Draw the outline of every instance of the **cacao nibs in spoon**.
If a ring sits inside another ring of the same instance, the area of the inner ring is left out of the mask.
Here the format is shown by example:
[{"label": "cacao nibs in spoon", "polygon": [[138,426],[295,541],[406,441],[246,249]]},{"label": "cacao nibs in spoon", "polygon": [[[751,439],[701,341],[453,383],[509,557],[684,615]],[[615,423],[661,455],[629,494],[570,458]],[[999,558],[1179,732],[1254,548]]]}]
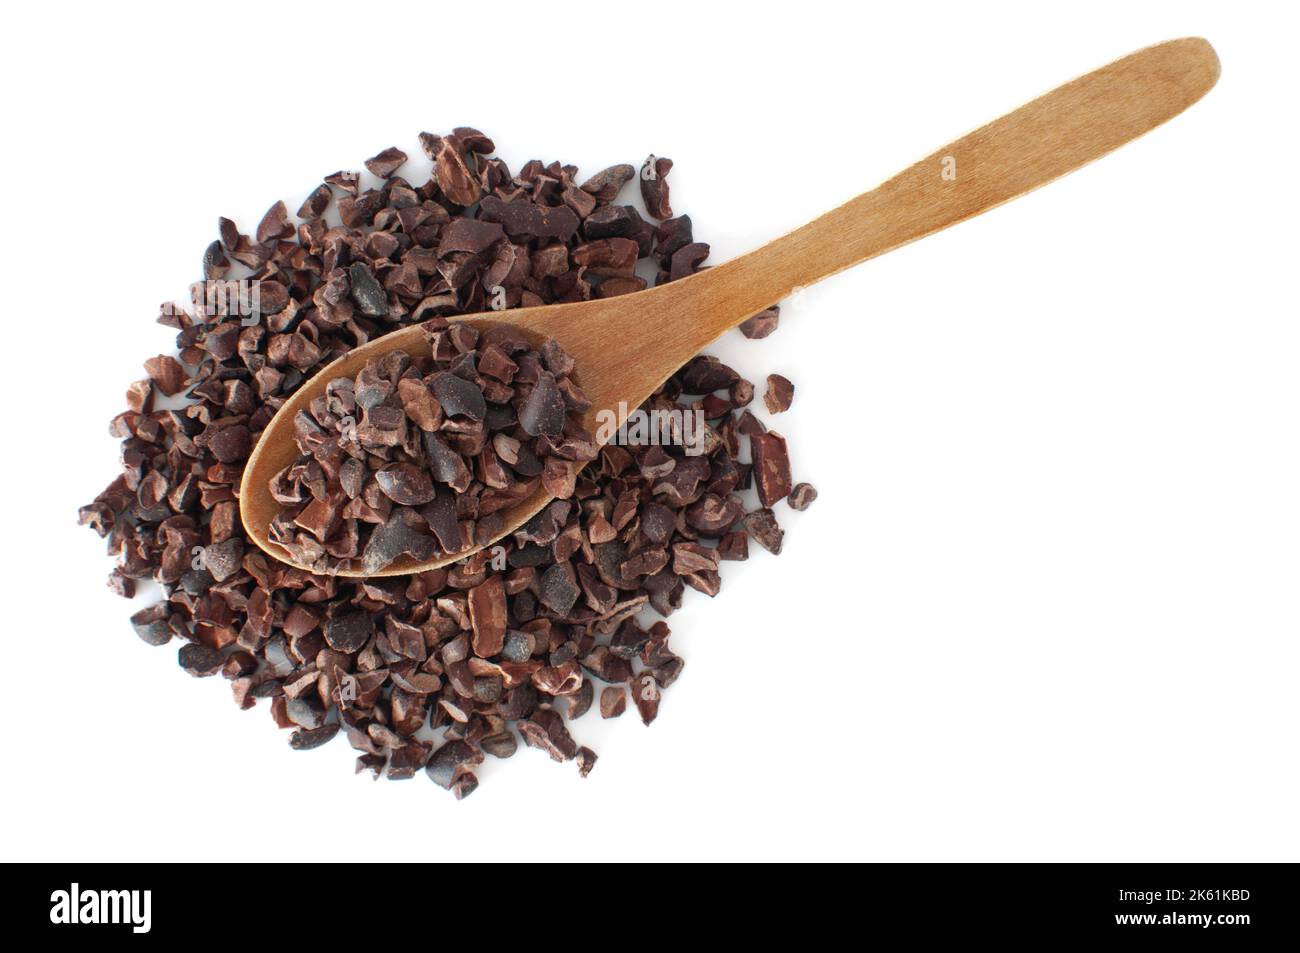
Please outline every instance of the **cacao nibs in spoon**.
[{"label": "cacao nibs in spoon", "polygon": [[[151,645],[180,642],[179,666],[195,677],[225,676],[241,709],[265,705],[295,750],[310,750],[341,734],[357,752],[356,769],[400,781],[423,773],[459,798],[472,793],[485,757],[511,758],[523,743],[589,771],[596,755],[576,742],[566,725],[598,702],[602,718],[619,717],[630,704],[647,723],[658,715],[664,691],[683,671],[664,619],[681,605],[686,588],[717,594],[721,561],[747,559],[749,538],[774,553],[783,539],[771,502],[746,513],[749,488],[802,507],[814,495],[805,483],[789,489],[783,439],[749,448],[760,465],[741,462],[742,444],[767,431],[748,410],[754,386],[715,358],[695,358],[640,408],[704,412],[707,426],[701,455],[675,447],[606,445],[563,495],[502,543],[507,568],[493,568],[490,550],[449,567],[412,576],[354,581],[304,572],[272,560],[244,538],[235,489],[252,444],[280,405],[315,371],[364,342],[415,322],[487,311],[498,288],[506,308],[620,295],[645,288],[643,263],[663,283],[702,268],[708,252],[685,215],[670,217],[666,159],[655,160],[645,190],[651,220],[622,199],[638,168],[619,164],[582,179],[573,166],[532,160],[513,173],[477,129],[419,137],[434,170],[423,183],[402,151],[388,148],[367,161],[373,188],[355,171],[340,170],[313,187],[294,220],[275,202],[251,237],[226,218],[199,264],[205,278],[245,273],[260,286],[261,319],[166,306],[159,321],[177,331],[178,354],[152,357],[109,430],[122,442],[122,472],[80,515],[120,560],[108,583],[129,598],[138,580],[156,580],[165,597],[130,618],[137,635]],[[445,369],[393,365],[342,383],[302,422],[306,467],[321,463],[312,440],[341,437],[336,412],[355,400],[364,455],[323,453],[339,466],[285,478],[306,496],[287,504],[295,545],[319,544],[327,561],[452,544],[491,525],[484,499],[545,475],[556,404],[549,387],[522,413],[542,369],[552,374],[567,408],[578,391],[564,386],[572,370],[552,345],[528,354],[496,352],[445,322],[433,323]],[[760,339],[777,328],[776,306],[744,322],[742,333]],[[405,430],[408,442],[387,443],[390,426]],[[341,491],[348,502],[333,513],[330,494]]]},{"label": "cacao nibs in spoon", "polygon": [[590,405],[570,375],[573,363],[554,340],[535,350],[524,337],[504,323],[484,332],[436,317],[424,325],[433,355],[418,359],[400,350],[369,362],[355,378],[337,378],[295,421],[295,439],[301,456],[272,479],[271,494],[282,507],[270,525],[270,537],[302,564],[325,574],[352,567],[374,574],[405,554],[420,560],[458,552],[501,532],[500,510],[532,494],[542,484],[559,499],[569,499],[576,488],[569,469],[596,459],[595,438],[582,427],[574,410]]}]

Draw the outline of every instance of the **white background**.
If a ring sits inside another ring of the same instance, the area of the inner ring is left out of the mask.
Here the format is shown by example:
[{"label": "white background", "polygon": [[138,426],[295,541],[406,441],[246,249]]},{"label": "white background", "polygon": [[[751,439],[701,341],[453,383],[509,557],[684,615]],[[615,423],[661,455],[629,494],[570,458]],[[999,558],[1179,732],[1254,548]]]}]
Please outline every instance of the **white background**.
[{"label": "white background", "polygon": [[[1297,675],[1300,670],[1300,454],[1298,450],[1296,27],[1282,4],[872,5],[787,3],[492,4],[492,27],[461,32],[485,7],[447,14],[442,4],[223,4],[219,22],[203,20],[204,5],[28,5],[8,11],[1,63],[5,92],[5,452],[3,856],[33,859],[616,859],[732,858],[1300,860]],[[593,710],[574,730],[602,756],[589,779],[531,749],[483,767],[480,790],[460,804],[422,777],[399,784],[354,777],[346,743],[294,754],[264,708],[236,711],[224,679],[194,680],[131,633],[128,606],[103,585],[112,563],[75,515],[116,473],[117,444],[105,430],[145,357],[171,349],[173,333],[152,323],[160,301],[182,298],[223,213],[249,230],[277,197],[294,208],[323,175],[395,144],[418,157],[417,133],[473,124],[491,135],[509,165],[559,157],[589,172],[655,152],[675,159],[671,199],[722,261],[812,218],[975,126],[1076,75],[1149,43],[1191,33],[1211,38],[1224,62],[1220,85],[1184,116],[1062,182],[810,289],[763,343],[730,336],[714,349],[756,380],[776,370],[797,382],[794,408],[776,422],[821,498],[803,515],[783,510],[786,552],[728,567],[716,601],[692,592],[670,625],[687,665],[649,730],[631,713],[605,724]]]}]

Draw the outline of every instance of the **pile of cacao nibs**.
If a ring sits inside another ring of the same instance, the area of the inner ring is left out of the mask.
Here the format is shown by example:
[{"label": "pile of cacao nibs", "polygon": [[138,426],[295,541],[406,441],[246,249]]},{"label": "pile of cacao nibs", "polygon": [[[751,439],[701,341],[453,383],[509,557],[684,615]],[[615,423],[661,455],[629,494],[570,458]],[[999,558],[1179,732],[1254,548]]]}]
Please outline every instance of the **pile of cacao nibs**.
[{"label": "pile of cacao nibs", "polygon": [[[341,731],[358,753],[357,770],[402,780],[420,771],[461,798],[478,786],[473,765],[514,754],[519,739],[588,774],[597,756],[574,740],[568,725],[597,703],[602,717],[617,717],[631,702],[647,725],[682,668],[663,619],[680,606],[686,587],[716,595],[721,561],[747,559],[749,539],[776,554],[783,541],[774,508],[781,500],[800,510],[816,497],[809,484],[793,485],[785,441],[748,412],[755,388],[713,357],[695,357],[642,406],[643,411],[701,410],[708,426],[702,454],[663,444],[605,445],[565,491],[513,535],[449,567],[413,575],[355,580],[293,568],[261,553],[243,534],[236,492],[251,447],[279,407],[314,371],[359,345],[411,323],[435,320],[434,333],[454,333],[440,320],[462,314],[627,294],[647,286],[636,265],[648,261],[657,284],[690,275],[703,265],[709,246],[694,241],[689,217],[672,215],[666,178],[672,161],[652,157],[641,170],[619,164],[580,181],[575,167],[532,160],[513,175],[481,132],[461,127],[448,136],[420,135],[433,174],[419,186],[398,175],[409,157],[392,147],[364,163],[379,184],[365,189],[358,171],[327,175],[291,219],[282,201],[270,208],[251,237],[226,218],[202,258],[205,283],[247,279],[258,289],[256,321],[219,295],[215,308],[165,305],[158,321],[177,330],[178,355],[150,358],[110,431],[122,440],[122,474],[79,514],[119,558],[108,584],[129,599],[142,579],[160,583],[165,598],[131,617],[138,636],[153,646],[180,639],[179,665],[194,677],[225,676],[241,709],[265,702],[294,749],[316,748]],[[456,497],[464,534],[478,534],[491,479],[477,479]],[[392,511],[379,506],[355,508],[359,551],[387,528]],[[774,374],[763,400],[774,414],[788,407],[794,387]],[[758,339],[776,330],[775,306],[744,322],[742,333]],[[617,199],[635,176],[651,221]],[[761,506],[747,513],[740,494],[753,486]],[[406,369],[379,371],[399,388]],[[494,451],[508,462],[515,445],[504,440]],[[402,407],[413,421],[434,407]],[[750,444],[753,463],[740,463],[742,441]]]},{"label": "pile of cacao nibs", "polygon": [[355,568],[371,576],[403,555],[419,561],[455,554],[496,539],[506,527],[501,512],[544,487],[550,495],[565,501],[574,495],[578,468],[597,457],[597,442],[576,416],[592,405],[571,377],[574,362],[553,338],[536,350],[519,330],[503,323],[480,333],[473,325],[434,318],[421,325],[431,349],[430,358],[418,358],[400,349],[369,361],[355,378],[337,377],[292,422],[300,457],[270,480],[270,493],[281,508],[271,522],[268,535],[302,566],[325,574]]}]

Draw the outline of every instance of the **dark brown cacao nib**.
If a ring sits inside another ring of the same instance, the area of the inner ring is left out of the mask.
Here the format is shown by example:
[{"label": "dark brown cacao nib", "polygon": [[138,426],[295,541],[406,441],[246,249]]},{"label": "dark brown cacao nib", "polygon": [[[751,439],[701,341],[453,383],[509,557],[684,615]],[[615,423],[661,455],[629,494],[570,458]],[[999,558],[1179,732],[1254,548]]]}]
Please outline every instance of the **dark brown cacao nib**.
[{"label": "dark brown cacao nib", "polygon": [[769,508],[788,495],[792,488],[790,463],[785,439],[774,431],[762,434],[753,434],[750,438],[754,477],[759,499],[763,506]]},{"label": "dark brown cacao nib", "polygon": [[783,376],[778,374],[770,374],[767,379],[768,389],[764,396],[764,401],[768,412],[774,414],[782,412],[788,409],[792,403],[794,392],[794,384]]}]

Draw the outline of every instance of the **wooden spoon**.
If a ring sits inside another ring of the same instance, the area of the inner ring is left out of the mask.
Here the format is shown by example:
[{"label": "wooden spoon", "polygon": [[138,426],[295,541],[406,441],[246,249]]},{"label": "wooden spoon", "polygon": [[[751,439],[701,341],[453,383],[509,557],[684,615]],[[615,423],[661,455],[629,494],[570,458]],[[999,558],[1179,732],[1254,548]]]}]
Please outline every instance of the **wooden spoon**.
[{"label": "wooden spoon", "polygon": [[[553,336],[576,361],[575,378],[593,403],[583,425],[595,433],[598,410],[614,411],[620,424],[677,369],[727,330],[799,288],[1000,205],[1091,162],[1170,119],[1201,98],[1216,82],[1221,68],[1213,48],[1202,38],[1182,38],[1145,48],[1064,85],[940,149],[876,188],[790,233],[736,259],[684,279],[635,294],[585,302],[487,313],[457,319],[481,326],[510,322],[538,341]],[[383,336],[331,363],[299,388],[266,427],[245,467],[239,494],[244,528],[257,545],[280,561],[294,563],[287,552],[267,538],[267,529],[279,506],[269,493],[270,479],[297,458],[292,420],[338,376],[354,377],[368,361],[396,349],[429,355],[422,328],[416,325]],[[503,512],[505,529],[497,538],[507,535],[549,503],[549,495],[543,489]],[[403,556],[374,576],[401,575],[436,568],[469,555],[473,549],[421,563]],[[364,576],[359,570],[339,572],[343,576]]]}]

